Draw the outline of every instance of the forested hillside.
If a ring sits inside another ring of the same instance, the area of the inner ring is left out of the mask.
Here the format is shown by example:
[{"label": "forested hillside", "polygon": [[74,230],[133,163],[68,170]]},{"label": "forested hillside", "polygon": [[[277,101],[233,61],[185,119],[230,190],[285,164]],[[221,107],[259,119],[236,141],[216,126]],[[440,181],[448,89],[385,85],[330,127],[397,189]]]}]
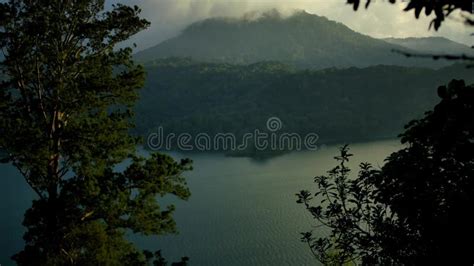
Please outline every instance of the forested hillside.
[{"label": "forested hillside", "polygon": [[456,65],[439,70],[380,65],[366,68],[330,69],[316,71],[298,70],[282,63],[268,62],[246,65],[200,63],[187,59],[172,58],[153,62],[147,65],[148,76],[146,87],[142,92],[141,102],[137,106],[137,132],[144,135],[160,126],[164,127],[165,132],[211,133],[230,132],[240,135],[247,132],[252,132],[257,128],[264,130],[268,117],[278,116],[284,123],[282,131],[301,133],[315,132],[320,135],[321,143],[379,139],[387,137],[394,137],[403,130],[403,125],[411,120],[422,116],[425,110],[429,110],[438,100],[436,89],[439,85],[446,84],[453,78],[465,78],[469,83],[473,81],[468,69],[461,65]]},{"label": "forested hillside", "polygon": [[421,66],[433,68],[449,65],[448,61],[434,61],[429,59],[407,58],[391,50],[403,50],[411,52],[417,52],[401,45],[370,37],[354,31],[345,25],[314,14],[310,14],[304,11],[297,12],[288,17],[282,16],[278,11],[274,10],[255,16],[245,16],[241,18],[212,18],[194,23],[186,28],[178,36],[136,54],[135,58],[143,62],[168,57],[191,57],[197,61],[224,63],[243,64],[249,64],[264,61],[278,61],[295,66],[301,69],[319,69],[331,67],[365,67],[379,64],[409,66]]}]

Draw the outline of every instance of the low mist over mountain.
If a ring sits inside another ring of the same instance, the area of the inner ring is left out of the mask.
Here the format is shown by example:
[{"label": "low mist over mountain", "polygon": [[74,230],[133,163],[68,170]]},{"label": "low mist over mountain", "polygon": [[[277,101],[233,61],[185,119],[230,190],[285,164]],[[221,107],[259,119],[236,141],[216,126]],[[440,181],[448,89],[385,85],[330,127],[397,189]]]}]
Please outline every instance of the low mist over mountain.
[{"label": "low mist over mountain", "polygon": [[412,37],[408,38],[387,38],[383,40],[393,44],[402,46],[409,49],[417,51],[421,53],[426,53],[449,54],[467,54],[474,55],[474,49],[472,49],[468,46],[464,44],[458,43],[443,37],[431,37],[417,38]]},{"label": "low mist over mountain", "polygon": [[[278,11],[274,10],[258,15],[248,15],[241,18],[212,18],[197,22],[189,26],[178,36],[136,54],[136,59],[144,62],[156,59],[170,57],[191,57],[198,61],[240,64],[249,64],[264,61],[280,61],[300,68],[355,67],[364,67],[381,64],[390,65],[440,67],[450,63],[445,61],[434,61],[427,59],[420,59],[408,58],[392,52],[392,50],[406,50],[413,52],[410,46],[402,43],[398,44],[395,40],[388,42],[355,32],[343,24],[329,20],[327,18],[299,11],[288,17],[283,16]],[[421,46],[413,45],[414,50]]]}]

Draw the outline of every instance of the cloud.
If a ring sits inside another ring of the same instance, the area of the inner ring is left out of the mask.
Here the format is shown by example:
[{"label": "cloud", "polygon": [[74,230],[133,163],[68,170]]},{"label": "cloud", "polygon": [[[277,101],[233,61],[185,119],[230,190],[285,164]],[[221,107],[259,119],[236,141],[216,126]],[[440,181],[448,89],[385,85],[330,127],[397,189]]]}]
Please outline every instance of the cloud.
[{"label": "cloud", "polygon": [[152,23],[150,28],[134,37],[132,41],[138,45],[138,49],[144,49],[157,44],[162,41],[175,36],[188,25],[196,21],[211,17],[240,17],[249,12],[258,11],[263,11],[275,8],[287,14],[295,10],[304,10],[311,13],[327,17],[332,20],[342,22],[354,30],[375,37],[406,37],[443,36],[470,45],[472,41],[470,33],[474,30],[453,19],[447,21],[438,32],[427,29],[432,18],[424,17],[417,20],[412,12],[403,12],[404,3],[392,5],[385,1],[379,1],[372,4],[368,10],[361,9],[355,13],[350,6],[345,4],[345,0],[114,0],[126,4],[140,6],[143,10],[142,15]]}]

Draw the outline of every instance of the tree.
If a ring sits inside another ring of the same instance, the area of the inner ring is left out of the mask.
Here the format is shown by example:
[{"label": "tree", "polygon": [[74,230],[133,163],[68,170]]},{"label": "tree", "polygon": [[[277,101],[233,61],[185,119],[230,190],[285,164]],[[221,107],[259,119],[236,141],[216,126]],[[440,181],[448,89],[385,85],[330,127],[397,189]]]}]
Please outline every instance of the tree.
[{"label": "tree", "polygon": [[[401,136],[404,148],[388,157],[384,166],[379,171],[365,163],[361,164],[359,175],[354,179],[349,178],[350,169],[344,164],[351,158],[347,146],[342,147],[340,156],[335,158],[341,163],[324,176],[314,178],[319,190],[314,195],[308,191],[302,191],[298,194],[298,202],[305,205],[312,215],[324,225],[331,229],[328,237],[314,237],[312,232],[303,233],[302,240],[308,243],[316,256],[324,263],[337,265],[353,261],[371,265],[376,264],[400,264],[405,265],[434,264],[456,264],[465,265],[474,263],[470,250],[473,246],[468,244],[474,236],[474,230],[469,218],[469,211],[474,203],[474,156],[472,152],[474,148],[474,86],[465,86],[463,81],[453,80],[447,87],[443,86],[438,89],[438,93],[442,100],[431,112],[427,112],[423,119],[410,122]],[[317,201],[317,205],[312,204],[313,199]]]},{"label": "tree", "polygon": [[[371,165],[366,163],[360,165],[359,175],[354,179],[349,178],[350,169],[345,166],[350,157],[347,146],[342,147],[337,158],[339,165],[330,171],[329,175],[314,178],[319,190],[314,195],[305,189],[297,194],[298,200],[322,225],[331,229],[328,237],[314,237],[312,232],[303,233],[301,239],[309,245],[314,255],[323,263],[339,265],[350,262],[360,262],[371,265],[376,264],[416,265],[421,264],[470,264],[474,262],[470,253],[471,246],[467,244],[474,237],[474,231],[469,222],[469,210],[474,202],[474,182],[472,178],[474,171],[474,157],[472,153],[474,142],[474,86],[466,86],[464,81],[453,80],[447,87],[443,86],[438,88],[438,95],[443,99],[432,112],[427,112],[425,118],[410,122],[401,138],[406,147],[387,158],[384,167],[380,170],[373,169]],[[470,1],[446,0],[435,1],[409,0],[405,11],[414,10],[417,19],[424,8],[426,16],[434,12],[436,16],[430,25],[437,30],[445,19],[455,10],[471,11],[472,7]],[[474,58],[463,55],[415,55],[403,53],[407,56],[416,56],[472,61]],[[464,14],[465,24],[474,25],[472,16]],[[361,0],[347,0],[357,11]],[[372,1],[366,0],[366,9]],[[311,204],[314,200],[318,201],[317,205]],[[388,1],[395,4],[396,0]]]},{"label": "tree", "polygon": [[412,121],[408,124],[406,132],[401,135],[403,143],[408,144],[407,147],[391,155],[382,169],[382,175],[377,176],[373,181],[378,190],[377,200],[387,205],[404,220],[407,226],[417,233],[418,242],[414,250],[418,251],[420,261],[431,261],[435,263],[444,263],[473,264],[474,260],[470,252],[472,246],[467,244],[474,236],[474,229],[469,219],[469,211],[474,204],[474,86],[465,86],[463,81],[453,80],[447,87],[442,86],[438,89],[438,93],[442,100],[432,112],[428,112],[424,119]]},{"label": "tree", "polygon": [[[173,206],[161,208],[156,197],[172,194],[181,199],[187,199],[191,195],[181,174],[191,168],[189,160],[175,161],[167,155],[155,154],[146,159],[135,154],[138,139],[129,135],[129,129],[133,127],[132,106],[138,98],[138,91],[143,85],[145,76],[143,68],[131,60],[131,48],[116,49],[116,45],[148,26],[149,22],[139,17],[140,8],[116,4],[108,11],[104,10],[104,0],[62,0],[40,1],[10,0],[0,4],[0,45],[5,57],[0,65],[4,75],[0,95],[0,149],[5,155],[1,162],[13,164],[19,170],[30,187],[35,191],[37,198],[25,215],[24,224],[28,229],[24,236],[26,243],[24,250],[12,257],[20,265],[130,265],[143,264],[153,259],[148,251],[145,255],[124,238],[125,233],[160,234],[177,232],[172,218]],[[130,165],[122,172],[117,171],[115,166],[127,159]],[[162,264],[161,254],[157,251],[155,263]]]}]

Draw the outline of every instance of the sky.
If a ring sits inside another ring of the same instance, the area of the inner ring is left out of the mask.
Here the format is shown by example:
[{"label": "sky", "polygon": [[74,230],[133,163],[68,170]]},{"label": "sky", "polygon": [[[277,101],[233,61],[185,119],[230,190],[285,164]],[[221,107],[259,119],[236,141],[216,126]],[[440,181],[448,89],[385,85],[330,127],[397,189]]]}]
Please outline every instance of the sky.
[{"label": "sky", "polygon": [[474,37],[470,36],[474,29],[466,27],[460,20],[459,13],[452,18],[447,20],[438,31],[428,29],[431,18],[423,15],[419,20],[415,19],[413,12],[402,12],[407,3],[400,2],[393,5],[386,0],[375,1],[366,11],[362,4],[358,11],[354,12],[351,6],[346,4],[344,0],[113,0],[108,3],[110,4],[114,1],[129,5],[139,5],[142,10],[142,16],[151,22],[151,27],[133,37],[131,42],[137,44],[137,50],[146,49],[179,34],[185,27],[194,22],[212,17],[240,17],[249,12],[260,12],[276,8],[284,14],[290,14],[296,10],[304,10],[309,13],[316,14],[343,23],[355,31],[378,38],[391,37],[401,38],[410,37],[442,36],[469,45],[473,45]]}]

